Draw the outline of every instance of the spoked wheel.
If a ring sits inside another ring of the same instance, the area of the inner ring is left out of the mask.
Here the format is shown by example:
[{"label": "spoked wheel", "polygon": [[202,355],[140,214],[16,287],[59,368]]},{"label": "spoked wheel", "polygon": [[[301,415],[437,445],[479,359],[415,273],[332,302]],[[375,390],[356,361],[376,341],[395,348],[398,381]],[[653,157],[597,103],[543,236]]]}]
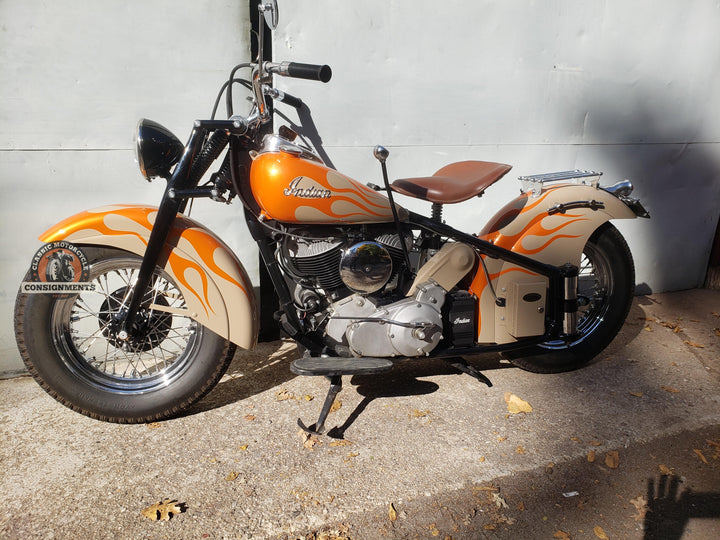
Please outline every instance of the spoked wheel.
[{"label": "spoked wheel", "polygon": [[183,295],[169,276],[161,268],[156,268],[151,285],[143,299],[132,331],[126,337],[116,323],[116,316],[128,303],[142,260],[136,255],[116,250],[86,248],[85,252],[91,261],[89,281],[94,285],[94,290],[62,298],[41,294],[18,294],[15,321],[19,348],[29,371],[52,396],[72,409],[98,419],[119,422],[145,422],[172,416],[199,399],[215,385],[227,368],[235,350],[234,346],[188,317]]},{"label": "spoked wheel", "polygon": [[607,222],[597,230],[588,241],[583,251],[578,278],[578,312],[577,337],[571,342],[560,340],[547,342],[530,348],[503,354],[519,367],[536,373],[553,373],[574,370],[586,364],[599,353],[612,341],[623,325],[631,306],[634,289],[634,263],[626,242],[614,226]]}]

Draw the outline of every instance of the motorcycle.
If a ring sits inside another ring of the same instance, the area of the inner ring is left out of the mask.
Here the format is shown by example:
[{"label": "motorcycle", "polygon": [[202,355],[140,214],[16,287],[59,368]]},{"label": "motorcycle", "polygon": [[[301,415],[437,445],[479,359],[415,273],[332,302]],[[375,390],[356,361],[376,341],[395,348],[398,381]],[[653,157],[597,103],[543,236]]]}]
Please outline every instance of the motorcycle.
[{"label": "motorcycle", "polygon": [[[577,170],[521,177],[522,191],[474,234],[456,230],[442,220],[443,207],[481,195],[510,171],[510,165],[480,161],[453,162],[429,176],[389,180],[386,148],[375,147],[384,186],[361,183],[329,167],[286,126],[267,134],[273,99],[300,109],[303,101],[273,87],[273,75],[329,82],[332,72],[328,65],[262,61],[263,24],[261,19],[258,61],[236,66],[221,89],[210,119],[196,121],[186,145],[160,124],[141,119],[136,136],[137,161],[145,179],[165,178],[167,185],[159,206],[118,205],[85,211],[61,221],[39,237],[45,244],[37,254],[17,296],[15,315],[17,343],[28,370],[51,396],[79,413],[110,422],[149,422],[174,416],[210,392],[225,372],[237,347],[252,349],[258,340],[258,308],[250,279],[238,258],[223,241],[185,213],[191,200],[203,198],[226,204],[237,198],[242,203],[244,218],[278,296],[277,322],[284,333],[298,343],[299,358],[290,365],[294,374],[329,377],[331,385],[317,422],[304,430],[323,434],[325,420],[345,375],[386,373],[402,359],[439,358],[490,386],[490,381],[463,358],[492,351],[501,353],[522,369],[540,373],[568,371],[585,365],[614,339],[628,314],[634,290],[634,264],[628,245],[610,220],[649,217],[628,181],[601,188],[599,172]],[[44,280],[40,261],[56,260],[78,260],[63,282]],[[232,86],[240,84],[251,91],[253,106],[248,116],[233,114]],[[430,217],[408,211],[394,201],[399,194],[431,203]],[[262,17],[272,30],[277,26],[277,4],[270,1],[259,4]],[[229,119],[214,118],[223,93]],[[250,69],[250,80],[235,77],[240,69]],[[216,161],[221,165],[201,184]]]}]

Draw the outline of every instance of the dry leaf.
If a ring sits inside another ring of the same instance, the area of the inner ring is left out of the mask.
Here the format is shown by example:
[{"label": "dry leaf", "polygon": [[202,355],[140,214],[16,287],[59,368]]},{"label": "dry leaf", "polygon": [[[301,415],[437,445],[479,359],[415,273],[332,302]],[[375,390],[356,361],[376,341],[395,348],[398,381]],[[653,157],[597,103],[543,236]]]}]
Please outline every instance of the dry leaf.
[{"label": "dry leaf", "polygon": [[589,463],[594,463],[596,456],[595,450],[590,450],[588,453],[587,459]]},{"label": "dry leaf", "polygon": [[589,444],[593,446],[602,446],[603,443],[599,441],[596,441],[592,440],[594,441],[589,441]]},{"label": "dry leaf", "polygon": [[664,464],[660,464],[662,465],[659,465],[659,469],[661,473],[661,474],[666,475],[673,475],[673,474],[672,470],[665,465]]},{"label": "dry leaf", "polygon": [[426,416],[431,412],[428,410],[422,411],[415,409],[414,408],[410,416],[416,418],[421,418]]},{"label": "dry leaf", "polygon": [[608,451],[605,456],[605,465],[610,468],[614,469],[618,468],[619,464],[619,453],[616,451]]},{"label": "dry leaf", "polygon": [[235,471],[231,471],[226,478],[226,481],[232,481],[238,478],[239,474],[239,473]]},{"label": "dry leaf", "polygon": [[314,398],[314,396],[310,395],[305,395],[304,397],[305,401],[312,401]]},{"label": "dry leaf", "polygon": [[661,386],[661,389],[667,392],[672,393],[679,393],[680,391],[668,386]]},{"label": "dry leaf", "polygon": [[636,508],[637,514],[633,518],[637,521],[643,521],[648,510],[648,506],[646,498],[641,495],[636,498],[629,501]]},{"label": "dry leaf", "polygon": [[559,530],[554,533],[553,538],[555,538],[561,540],[571,540],[571,535],[561,530]]},{"label": "dry leaf", "polygon": [[527,454],[527,450],[520,445],[518,445],[516,449],[516,453],[522,455]]},{"label": "dry leaf", "polygon": [[714,332],[717,337],[720,337],[720,328],[714,328]]},{"label": "dry leaf", "polygon": [[701,344],[685,340],[684,343],[690,346],[697,348],[705,348],[705,346]]},{"label": "dry leaf", "polygon": [[504,398],[507,404],[507,408],[509,412],[513,414],[524,413],[529,413],[533,410],[531,406],[528,402],[509,392],[504,393]]},{"label": "dry leaf", "polygon": [[256,419],[257,418],[253,415],[249,414],[244,417],[246,421],[252,421]]},{"label": "dry leaf", "polygon": [[303,430],[298,431],[298,435],[303,441],[303,447],[307,449],[312,449],[316,445],[321,445],[322,441],[316,436],[306,432]]},{"label": "dry leaf", "polygon": [[644,326],[644,330],[649,332],[653,332],[653,330],[650,326],[646,326],[645,328]]},{"label": "dry leaf", "polygon": [[146,424],[147,428],[152,429],[162,428],[162,423],[158,422],[154,422]]},{"label": "dry leaf", "polygon": [[716,317],[720,317],[720,313],[712,312],[711,313],[712,315]]},{"label": "dry leaf", "polygon": [[702,451],[698,449],[694,449],[693,452],[706,464],[708,464],[708,462],[704,455],[703,455]]},{"label": "dry leaf", "polygon": [[643,397],[643,393],[641,392],[630,392],[630,394],[636,397]]},{"label": "dry leaf", "polygon": [[238,450],[245,451],[248,449],[248,445],[246,443],[245,445],[241,445]]},{"label": "dry leaf", "polygon": [[498,436],[497,439],[499,442],[502,442],[506,440],[507,438],[507,436]]},{"label": "dry leaf", "polygon": [[340,400],[339,399],[335,399],[335,400],[330,408],[330,412],[335,412],[341,408],[342,406],[342,404]]},{"label": "dry leaf", "polygon": [[492,499],[498,508],[509,508],[506,501],[497,493],[493,491],[492,495]]},{"label": "dry leaf", "polygon": [[604,530],[599,526],[595,526],[597,527],[594,527],[593,531],[596,536],[602,540],[609,540],[609,538],[606,534]]},{"label": "dry leaf", "polygon": [[581,443],[583,442],[582,439],[581,439],[577,437],[572,437],[570,440],[577,443]]},{"label": "dry leaf", "polygon": [[352,458],[356,457],[361,454],[358,452],[350,452],[346,457],[344,460],[344,462],[349,462]]},{"label": "dry leaf", "polygon": [[486,460],[487,459],[483,456],[480,456],[479,461],[480,462],[485,462]]},{"label": "dry leaf", "polygon": [[187,509],[185,503],[180,503],[176,500],[172,499],[165,499],[162,501],[154,504],[141,511],[142,515],[152,520],[168,521],[175,515],[183,512]]},{"label": "dry leaf", "polygon": [[276,401],[283,401],[287,400],[295,398],[294,397],[294,395],[286,389],[281,389],[280,391],[276,392]]},{"label": "dry leaf", "polygon": [[334,440],[330,442],[328,446],[333,447],[348,446],[353,444],[353,442],[344,439],[340,439],[338,440]]},{"label": "dry leaf", "polygon": [[391,503],[389,507],[388,513],[390,521],[393,522],[397,520],[397,512],[393,504]]}]

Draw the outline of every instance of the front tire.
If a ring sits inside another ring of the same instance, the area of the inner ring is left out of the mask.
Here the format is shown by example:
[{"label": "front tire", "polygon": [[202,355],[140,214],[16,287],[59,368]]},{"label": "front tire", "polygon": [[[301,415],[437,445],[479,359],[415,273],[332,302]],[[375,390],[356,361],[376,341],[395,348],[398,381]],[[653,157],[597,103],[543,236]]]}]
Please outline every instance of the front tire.
[{"label": "front tire", "polygon": [[83,247],[90,263],[89,281],[95,285],[95,290],[59,298],[44,294],[18,294],[15,310],[15,332],[20,353],[30,373],[51,396],[71,409],[96,419],[124,423],[150,422],[173,416],[197,401],[215,386],[229,365],[236,347],[184,314],[185,304],[182,294],[170,276],[157,266],[148,291],[142,302],[138,317],[142,322],[142,331],[129,340],[122,340],[112,329],[112,317],[126,302],[142,261],[137,255],[119,250]]},{"label": "front tire", "polygon": [[502,354],[514,364],[525,370],[537,373],[556,373],[574,370],[584,366],[609,345],[622,327],[631,307],[634,290],[635,276],[632,256],[625,240],[616,228],[611,223],[604,223],[589,239],[583,251],[578,279],[578,297],[587,303],[578,312],[577,338],[570,343],[560,340]]}]

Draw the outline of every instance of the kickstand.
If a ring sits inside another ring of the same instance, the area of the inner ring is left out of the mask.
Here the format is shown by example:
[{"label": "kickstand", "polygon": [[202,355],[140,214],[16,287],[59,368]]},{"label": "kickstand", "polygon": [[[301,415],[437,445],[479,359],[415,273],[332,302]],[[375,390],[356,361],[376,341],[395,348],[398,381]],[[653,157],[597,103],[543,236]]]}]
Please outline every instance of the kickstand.
[{"label": "kickstand", "polygon": [[456,358],[449,361],[450,365],[451,365],[460,371],[469,375],[475,378],[479,381],[485,384],[489,387],[492,387],[492,382],[483,374],[472,366],[469,365],[464,359],[460,358]]},{"label": "kickstand", "polygon": [[298,418],[297,424],[307,433],[315,435],[322,435],[324,430],[324,424],[337,395],[342,388],[342,377],[339,375],[334,375],[329,377],[330,383],[330,387],[326,398],[320,413],[317,423],[310,426],[306,427],[302,420]]}]

